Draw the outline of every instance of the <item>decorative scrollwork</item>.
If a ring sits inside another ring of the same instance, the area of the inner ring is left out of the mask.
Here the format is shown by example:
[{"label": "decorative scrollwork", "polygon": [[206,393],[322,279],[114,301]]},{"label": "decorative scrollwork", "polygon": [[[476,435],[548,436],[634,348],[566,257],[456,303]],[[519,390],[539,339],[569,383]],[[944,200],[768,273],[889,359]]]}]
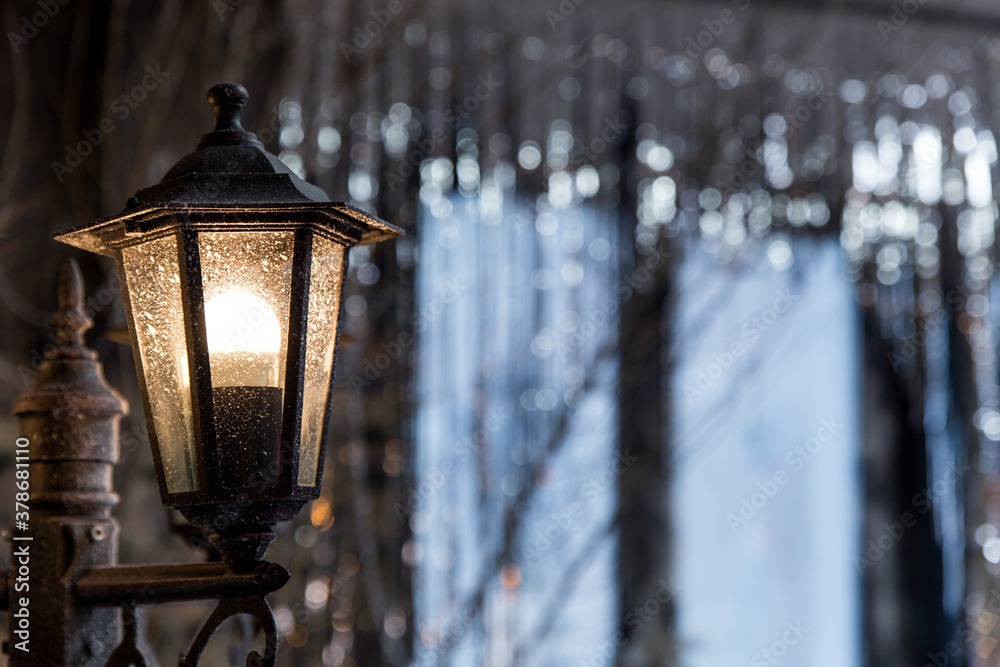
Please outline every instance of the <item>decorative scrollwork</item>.
[{"label": "decorative scrollwork", "polygon": [[136,611],[135,602],[128,602],[121,605],[124,634],[123,640],[108,659],[107,667],[155,667],[156,663],[146,647],[139,638],[141,636],[140,619]]},{"label": "decorative scrollwork", "polygon": [[266,646],[264,655],[252,650],[246,660],[246,667],[275,667],[278,641],[276,623],[271,609],[264,596],[245,596],[247,597],[223,598],[206,620],[179,663],[179,667],[197,667],[202,654],[213,635],[224,622],[234,616],[245,614],[255,617],[261,624],[265,636]]}]

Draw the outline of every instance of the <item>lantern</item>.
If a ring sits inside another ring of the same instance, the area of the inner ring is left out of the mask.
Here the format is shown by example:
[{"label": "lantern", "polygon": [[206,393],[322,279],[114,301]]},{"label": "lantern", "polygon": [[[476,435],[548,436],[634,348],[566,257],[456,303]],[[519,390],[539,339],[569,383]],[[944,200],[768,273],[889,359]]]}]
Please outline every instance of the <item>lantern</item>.
[{"label": "lantern", "polygon": [[156,185],[138,191],[119,215],[58,234],[57,239],[79,248],[116,258],[159,484],[164,505],[177,508],[190,522],[227,533],[266,530],[274,523],[290,520],[320,489],[343,285],[349,247],[398,237],[399,229],[348,204],[332,202],[320,189],[301,180],[239,124],[247,93],[241,86],[225,82],[210,89],[208,98],[217,116],[217,126]]}]

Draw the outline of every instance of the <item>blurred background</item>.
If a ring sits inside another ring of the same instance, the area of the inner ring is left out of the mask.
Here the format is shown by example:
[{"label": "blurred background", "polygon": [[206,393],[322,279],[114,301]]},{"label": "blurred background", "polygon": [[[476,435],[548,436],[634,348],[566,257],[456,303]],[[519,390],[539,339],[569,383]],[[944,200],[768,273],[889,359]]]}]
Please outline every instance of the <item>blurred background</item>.
[{"label": "blurred background", "polygon": [[[1000,406],[994,189],[1000,121],[1000,5],[990,0],[546,0],[479,3],[414,0],[223,0],[185,1],[7,0],[0,7],[5,43],[0,61],[0,402],[8,406],[30,384],[46,351],[58,268],[72,253],[85,269],[91,345],[100,352],[109,381],[131,400],[117,476],[123,563],[193,561],[205,556],[158,498],[121,301],[112,264],[52,242],[53,232],[119,212],[132,192],[159,179],[214,123],[204,92],[219,80],[241,81],[251,93],[243,124],[302,178],[407,230],[404,239],[351,252],[323,495],[281,532],[268,557],[289,566],[294,579],[271,598],[281,635],[280,666],[680,666],[903,667],[1000,665]],[[190,605],[149,609],[147,638],[165,664],[174,664],[208,608]],[[10,492],[16,420],[0,415],[0,493]],[[240,664],[222,634],[212,645],[211,665]]]}]

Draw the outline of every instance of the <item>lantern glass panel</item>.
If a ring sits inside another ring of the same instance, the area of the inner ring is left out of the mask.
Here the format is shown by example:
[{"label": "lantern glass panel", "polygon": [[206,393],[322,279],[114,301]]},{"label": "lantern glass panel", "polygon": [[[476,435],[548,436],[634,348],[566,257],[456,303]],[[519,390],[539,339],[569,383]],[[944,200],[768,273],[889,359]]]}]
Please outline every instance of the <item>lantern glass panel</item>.
[{"label": "lantern glass panel", "polygon": [[298,484],[302,486],[316,486],[317,476],[332,372],[337,330],[344,263],[344,247],[318,235],[313,242],[310,277],[306,347],[306,359],[304,372],[302,414],[298,476]]},{"label": "lantern glass panel", "polygon": [[276,471],[280,447],[294,239],[294,232],[201,232],[198,236],[207,341],[217,442],[223,485],[230,488],[266,485],[269,479],[268,471]]},{"label": "lantern glass panel", "polygon": [[176,236],[170,235],[122,249],[122,261],[131,307],[131,314],[142,366],[150,415],[154,423],[167,493],[177,493],[199,489],[193,431],[189,365],[178,255],[178,241]]}]

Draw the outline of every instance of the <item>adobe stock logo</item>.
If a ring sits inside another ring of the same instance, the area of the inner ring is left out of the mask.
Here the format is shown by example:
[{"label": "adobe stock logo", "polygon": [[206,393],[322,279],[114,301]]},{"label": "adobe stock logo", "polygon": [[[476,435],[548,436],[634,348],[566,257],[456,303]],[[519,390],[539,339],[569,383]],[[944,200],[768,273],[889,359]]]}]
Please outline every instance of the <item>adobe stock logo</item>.
[{"label": "adobe stock logo", "polygon": [[[573,502],[562,511],[551,513],[544,525],[535,530],[534,534],[524,539],[532,541],[521,546],[521,553],[526,563],[532,564],[538,561],[558,541],[571,530],[577,519],[583,516],[586,508],[581,502]],[[579,495],[588,500],[591,506],[595,505],[602,496],[614,488],[614,480],[639,461],[638,457],[630,455],[627,449],[623,452],[617,452],[614,460],[599,473],[594,475],[580,486]]]},{"label": "adobe stock logo", "polygon": [[753,656],[750,663],[751,667],[766,667],[777,664],[788,652],[791,647],[797,645],[808,632],[808,628],[802,625],[801,621],[797,620],[793,623],[789,621],[785,623],[785,629],[780,638],[774,642],[766,649],[762,650]]},{"label": "adobe stock logo", "polygon": [[579,167],[589,164],[595,164],[600,156],[624,134],[628,128],[628,124],[622,120],[619,114],[612,119],[611,117],[606,118],[600,134],[583,147],[581,154],[574,157],[573,164]]},{"label": "adobe stock logo", "polygon": [[[952,664],[956,667],[967,664],[962,653],[973,652],[981,661],[986,661],[993,655],[998,643],[993,634],[1000,619],[1000,591],[993,587],[988,599],[984,599],[967,609],[966,619],[959,623],[955,633],[962,641],[950,640],[939,651],[927,653],[927,661],[920,667],[947,667]],[[995,660],[991,662],[976,662],[971,664],[997,664]]]},{"label": "adobe stock logo", "polygon": [[[706,30],[701,31],[694,37],[688,37],[686,42],[687,48],[680,54],[682,58],[686,59],[688,66],[692,65],[694,60],[700,56],[720,37],[727,26],[735,22],[737,16],[731,9],[723,9],[716,19],[701,21]],[[730,0],[742,13],[750,6],[750,0]]]},{"label": "adobe stock logo", "polygon": [[[414,148],[406,154],[405,159],[401,157],[395,170],[385,172],[384,177],[390,191],[395,193],[397,186],[403,184],[419,167],[421,162],[435,151],[437,147],[447,142],[452,135],[442,127],[438,126],[429,132],[428,136],[413,143]],[[454,102],[451,108],[443,113],[443,120],[453,132],[458,130],[502,84],[492,73],[478,76],[474,90],[462,100]]]},{"label": "adobe stock logo", "polygon": [[[783,115],[786,127],[784,138],[787,141],[807,122],[833,98],[833,92],[824,90],[821,85],[819,90],[813,93],[794,108]],[[747,184],[748,180],[756,174],[763,162],[763,158],[758,158],[758,150],[747,148],[743,160],[738,164],[727,182],[718,186],[720,193],[727,198],[739,191]]]},{"label": "adobe stock logo", "polygon": [[740,338],[733,341],[720,352],[712,354],[713,361],[702,368],[697,369],[694,382],[688,382],[683,385],[683,392],[689,406],[703,397],[728,370],[733,367],[737,359],[745,354],[779,318],[795,304],[799,297],[784,290],[778,290],[771,306],[764,309],[755,316],[744,322],[740,330]]},{"label": "adobe stock logo", "polygon": [[888,41],[892,33],[897,31],[908,22],[910,18],[914,15],[927,0],[905,0],[899,4],[895,3],[891,5],[892,12],[889,21],[881,19],[877,22],[877,26],[884,41]]},{"label": "adobe stock logo", "polygon": [[380,343],[381,351],[375,353],[374,357],[363,361],[361,373],[353,372],[347,382],[358,396],[399,358],[403,351],[415,344],[416,338],[442,314],[447,306],[458,300],[465,292],[469,284],[463,279],[449,277],[444,279],[442,292],[419,311],[410,315],[408,322],[413,327],[412,332],[401,330],[394,341]]},{"label": "adobe stock logo", "polygon": [[351,43],[345,42],[340,42],[340,49],[347,63],[351,63],[354,56],[358,55],[371,44],[404,8],[403,0],[390,0],[384,8],[370,11],[371,20],[361,26],[354,26]]},{"label": "adobe stock logo", "polygon": [[[81,140],[74,146],[66,145],[64,162],[54,161],[50,164],[59,183],[94,152],[107,135],[115,131],[116,123],[109,115],[99,121],[96,128],[83,130]],[[154,67],[149,65],[145,69],[145,74],[140,84],[117,97],[110,105],[110,111],[117,117],[118,121],[124,121],[138,105],[168,77],[169,73],[161,70],[159,64]]]},{"label": "adobe stock logo", "polygon": [[24,15],[21,20],[21,28],[19,32],[8,32],[7,38],[15,54],[19,53],[20,47],[25,45],[39,33],[59,11],[62,5],[68,4],[69,0],[40,0],[37,4],[40,10],[30,16]]},{"label": "adobe stock logo", "polygon": [[777,469],[770,477],[756,483],[758,490],[740,498],[740,505],[736,512],[728,512],[725,518],[734,536],[761,512],[791,479],[792,475],[804,469],[807,463],[820,454],[825,446],[833,441],[836,436],[844,429],[844,424],[838,423],[834,417],[826,417],[820,420],[820,426],[812,437],[787,452],[784,460],[791,470],[791,474],[782,468]]},{"label": "adobe stock logo", "polygon": [[972,469],[968,465],[953,464],[939,479],[913,496],[910,503],[915,511],[903,511],[896,522],[883,522],[881,533],[876,537],[867,541],[864,557],[858,555],[854,559],[854,564],[859,573],[863,574],[866,569],[874,567],[905,535],[908,530],[917,524],[918,515],[927,515],[938,501]]},{"label": "adobe stock logo", "polygon": [[586,0],[561,0],[558,6],[558,12],[551,10],[545,11],[545,16],[552,31],[556,31],[560,23],[567,21],[569,17],[574,14],[578,6],[583,4]]},{"label": "adobe stock logo", "polygon": [[403,523],[426,506],[429,500],[446,484],[447,480],[464,469],[458,464],[470,461],[474,454],[479,454],[495,433],[499,432],[505,423],[513,416],[514,412],[502,407],[498,409],[492,407],[487,409],[485,416],[481,419],[482,425],[471,434],[455,443],[453,450],[454,459],[445,460],[439,467],[425,472],[414,482],[408,493],[408,500],[405,506],[397,502],[394,507],[398,520]]}]

